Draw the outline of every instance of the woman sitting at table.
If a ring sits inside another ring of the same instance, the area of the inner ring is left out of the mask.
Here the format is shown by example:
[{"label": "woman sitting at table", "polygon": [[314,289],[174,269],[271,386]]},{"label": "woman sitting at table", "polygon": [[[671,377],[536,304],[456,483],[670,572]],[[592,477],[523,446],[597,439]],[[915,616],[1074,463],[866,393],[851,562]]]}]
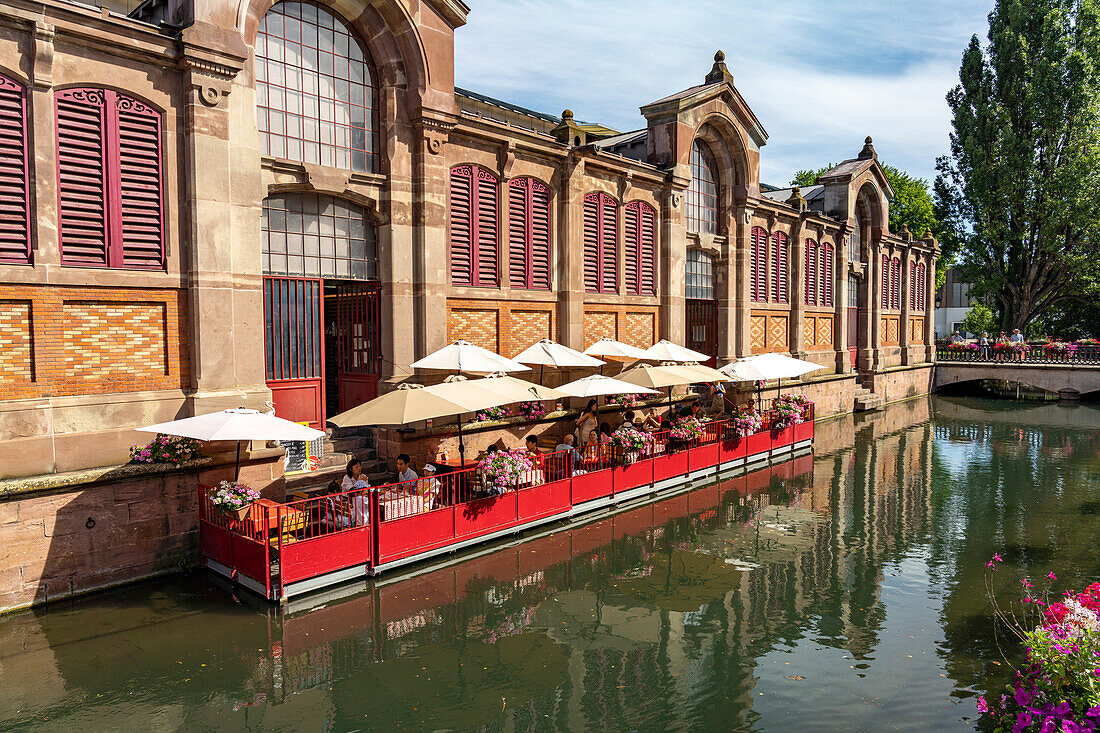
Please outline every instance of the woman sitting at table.
[{"label": "woman sitting at table", "polygon": [[442,504],[441,496],[442,492],[442,485],[440,481],[436,476],[437,472],[437,467],[431,463],[426,463],[423,468],[424,476],[418,483],[418,493],[424,498],[424,512],[433,509],[440,508]]},{"label": "woman sitting at table", "polygon": [[585,465],[590,470],[595,470],[598,466],[601,457],[603,453],[599,433],[594,429],[589,431],[586,442],[584,444],[581,451]]},{"label": "woman sitting at table", "polygon": [[[369,488],[369,484],[362,472],[362,463],[354,458],[347,464],[344,478],[340,485],[340,493],[329,496],[325,502],[325,513],[322,521],[326,526],[339,529],[366,525],[369,521],[369,497],[365,489]],[[354,492],[349,496],[345,496],[349,492]]]}]

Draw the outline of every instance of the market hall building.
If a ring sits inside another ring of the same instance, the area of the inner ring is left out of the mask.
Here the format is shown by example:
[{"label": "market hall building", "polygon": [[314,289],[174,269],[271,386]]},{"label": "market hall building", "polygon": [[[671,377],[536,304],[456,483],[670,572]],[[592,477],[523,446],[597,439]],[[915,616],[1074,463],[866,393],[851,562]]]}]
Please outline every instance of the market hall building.
[{"label": "market hall building", "polygon": [[280,416],[316,425],[410,376],[408,363],[460,337],[510,357],[543,336],[581,350],[604,335],[644,347],[663,337],[711,355],[718,363],[749,354],[781,351],[828,367],[804,386],[822,416],[929,391],[936,244],[929,233],[889,232],[890,189],[870,140],[807,189],[774,189],[758,180],[766,130],[739,93],[720,51],[688,88],[642,106],[637,130],[622,132],[576,118],[534,112],[453,85],[454,38],[470,10],[459,0],[222,1],[110,0],[101,9],[59,0],[7,0],[0,16],[0,478],[34,477],[126,463],[137,426],[239,405],[261,408],[270,400]]}]

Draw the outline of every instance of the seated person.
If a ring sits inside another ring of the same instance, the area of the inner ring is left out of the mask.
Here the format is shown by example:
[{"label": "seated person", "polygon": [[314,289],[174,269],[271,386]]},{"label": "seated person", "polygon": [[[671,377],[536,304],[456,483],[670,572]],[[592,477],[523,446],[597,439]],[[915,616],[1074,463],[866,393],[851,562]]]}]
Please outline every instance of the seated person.
[{"label": "seated person", "polygon": [[436,477],[437,467],[431,463],[426,463],[423,468],[424,477],[418,484],[418,492],[424,497],[425,503],[425,511],[438,508],[442,505],[441,499],[442,487],[440,480]]},{"label": "seated person", "polygon": [[410,494],[415,492],[415,485],[407,482],[415,481],[419,478],[417,472],[411,468],[411,460],[408,454],[402,453],[396,459],[398,479],[397,480],[400,485],[397,490],[403,494]]},{"label": "seated person", "polygon": [[612,431],[609,422],[605,421],[600,424],[599,429],[600,433],[599,437],[601,445],[606,445],[610,443]]},{"label": "seated person", "polygon": [[345,475],[339,486],[339,490],[345,492],[354,489],[369,488],[369,484],[363,474],[362,463],[357,458],[353,458],[347,463]]},{"label": "seated person", "polygon": [[[324,515],[321,522],[325,525],[334,528],[345,528],[365,525],[369,520],[369,501],[368,492],[359,490],[369,488],[369,484],[362,472],[362,463],[354,457],[347,465],[345,475],[339,487],[339,492],[326,498]],[[354,492],[350,497],[341,495],[348,492]]]},{"label": "seated person", "polygon": [[525,440],[525,448],[528,455],[537,463],[542,454],[542,453],[538,447],[538,440],[536,436],[532,434],[527,436]]},{"label": "seated person", "polygon": [[593,464],[597,464],[602,454],[600,437],[596,430],[590,430],[587,436],[587,440],[581,450],[582,455],[585,463]]},{"label": "seated person", "polygon": [[533,434],[527,436],[525,440],[525,449],[527,456],[531,459],[533,468],[529,478],[525,477],[524,482],[533,485],[545,483],[545,476],[543,470],[543,455],[538,446],[537,438]]},{"label": "seated person", "polygon": [[646,407],[643,413],[642,428],[650,432],[655,432],[661,430],[661,419],[658,415],[653,407]]},{"label": "seated person", "polygon": [[636,413],[632,410],[628,410],[623,413],[623,419],[620,427],[623,425],[634,425],[637,419]]},{"label": "seated person", "polygon": [[554,449],[555,454],[561,454],[560,464],[557,460],[553,464],[554,481],[564,478],[585,473],[578,468],[582,462],[582,457],[574,446],[574,436],[571,432],[562,437],[561,441]]}]

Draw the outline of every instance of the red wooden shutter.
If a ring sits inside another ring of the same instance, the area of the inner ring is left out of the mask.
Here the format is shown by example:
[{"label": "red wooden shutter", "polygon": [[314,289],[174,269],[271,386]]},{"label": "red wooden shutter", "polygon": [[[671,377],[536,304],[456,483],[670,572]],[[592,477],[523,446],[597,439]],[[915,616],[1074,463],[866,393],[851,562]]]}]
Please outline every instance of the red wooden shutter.
[{"label": "red wooden shutter", "polygon": [[602,264],[601,273],[601,292],[608,293],[618,293],[618,250],[617,243],[618,205],[611,197],[605,194],[601,194],[601,260]]},{"label": "red wooden shutter", "polygon": [[472,166],[457,166],[451,170],[450,183],[450,260],[452,283],[456,285],[469,285],[473,284],[472,273],[472,242],[476,224],[471,214]]},{"label": "red wooden shutter", "polygon": [[585,288],[587,292],[599,292],[600,278],[600,216],[598,194],[593,193],[584,196],[584,272]]},{"label": "red wooden shutter", "polygon": [[122,264],[128,267],[163,268],[160,114],[138,101],[120,96],[117,100],[119,172],[119,208]]},{"label": "red wooden shutter", "polygon": [[475,199],[477,203],[477,238],[476,279],[475,286],[498,286],[498,226],[499,192],[496,178],[492,173],[477,167],[477,183]]},{"label": "red wooden shutter", "polygon": [[924,263],[919,264],[918,283],[918,310],[922,311],[926,311],[926,267]]},{"label": "red wooden shutter", "polygon": [[626,207],[624,222],[624,279],[627,294],[639,294],[640,266],[639,237],[639,213],[638,208],[639,202],[630,202]]},{"label": "red wooden shutter", "polygon": [[806,305],[817,305],[817,293],[818,289],[817,272],[817,264],[818,260],[817,245],[815,241],[811,239],[807,239],[805,243],[805,268],[804,301]]},{"label": "red wooden shutter", "polygon": [[892,259],[891,286],[891,307],[896,310],[900,308],[900,260],[897,258]]},{"label": "red wooden shutter", "polygon": [[788,271],[789,267],[787,247],[787,236],[780,232],[772,234],[772,285],[771,292],[773,302],[788,303]]},{"label": "red wooden shutter", "polygon": [[107,156],[105,149],[106,99],[104,90],[71,89],[56,92],[59,191],[58,194],[62,264],[108,266]]},{"label": "red wooden shutter", "polygon": [[525,177],[511,180],[509,184],[509,278],[512,288],[548,290],[549,284],[549,189],[542,183],[532,178]]},{"label": "red wooden shutter", "polygon": [[888,256],[883,255],[882,259],[881,280],[881,308],[886,310],[889,306],[889,287],[890,275],[889,260]]},{"label": "red wooden shutter", "polygon": [[31,260],[29,226],[26,109],[26,90],[22,85],[0,74],[0,263],[29,264]]},{"label": "red wooden shutter", "polygon": [[823,287],[823,298],[822,305],[829,307],[834,307],[834,253],[832,244],[825,244],[823,251],[823,261],[822,266],[824,286]]},{"label": "red wooden shutter", "polygon": [[751,300],[759,302],[767,301],[766,281],[766,245],[768,238],[766,231],[760,227],[753,227],[752,232],[750,280]]}]

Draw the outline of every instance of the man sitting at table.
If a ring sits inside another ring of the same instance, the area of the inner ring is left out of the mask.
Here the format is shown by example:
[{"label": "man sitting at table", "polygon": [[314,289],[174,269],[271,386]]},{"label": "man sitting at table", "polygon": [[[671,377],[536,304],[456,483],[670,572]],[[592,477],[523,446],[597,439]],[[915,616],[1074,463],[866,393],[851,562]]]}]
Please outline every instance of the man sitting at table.
[{"label": "man sitting at table", "polygon": [[[566,433],[562,438],[560,443],[554,448],[554,453],[565,453],[553,464],[555,468],[553,480],[557,480],[578,474],[576,467],[581,463],[582,459],[580,454],[574,446],[574,435],[571,433]],[[556,475],[559,473],[563,475]]]},{"label": "man sitting at table", "polygon": [[402,453],[396,458],[398,477],[398,482],[403,483],[403,482],[414,481],[418,479],[418,475],[411,467],[411,460],[408,454]]}]

